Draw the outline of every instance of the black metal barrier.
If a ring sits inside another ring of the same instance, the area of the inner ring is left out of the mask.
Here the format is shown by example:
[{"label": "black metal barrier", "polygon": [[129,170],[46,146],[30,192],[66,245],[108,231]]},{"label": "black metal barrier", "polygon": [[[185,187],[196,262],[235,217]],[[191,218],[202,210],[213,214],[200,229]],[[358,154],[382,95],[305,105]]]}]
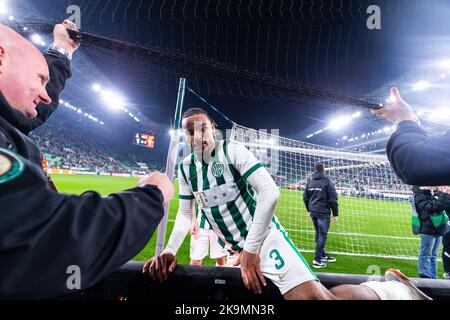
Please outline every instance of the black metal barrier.
[{"label": "black metal barrier", "polygon": [[[129,262],[107,278],[91,288],[63,299],[92,300],[161,300],[184,301],[209,300],[214,301],[253,300],[281,300],[282,296],[274,284],[268,281],[268,288],[264,289],[262,295],[255,295],[244,288],[239,268],[201,267],[179,265],[166,283],[158,283],[151,280],[148,274],[142,274],[143,262]],[[372,280],[382,280],[382,277],[376,276],[350,275],[342,274],[316,273],[321,282],[328,288],[343,284],[358,284]],[[413,279],[414,283],[427,294],[436,299],[450,300],[450,281],[443,280]]]}]

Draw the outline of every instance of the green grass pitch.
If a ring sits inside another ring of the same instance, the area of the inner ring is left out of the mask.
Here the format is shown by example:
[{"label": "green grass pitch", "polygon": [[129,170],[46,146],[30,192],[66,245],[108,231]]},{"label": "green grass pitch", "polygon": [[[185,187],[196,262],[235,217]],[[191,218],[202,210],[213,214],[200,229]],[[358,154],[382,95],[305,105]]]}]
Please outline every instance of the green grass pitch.
[{"label": "green grass pitch", "polygon": [[[387,225],[383,223],[385,215],[389,215],[397,210],[404,211],[405,207],[397,203],[387,203],[366,199],[358,199],[347,197],[340,197],[339,202],[341,214],[338,225],[332,225],[327,246],[337,248],[344,245],[356,245],[363,243],[375,252],[386,253],[397,253],[388,250],[394,250],[392,243],[381,236],[398,236],[413,237],[410,232],[411,224],[409,214],[405,214],[395,225]],[[390,268],[397,268],[409,276],[417,278],[417,260],[409,260],[360,256],[333,255],[337,257],[337,263],[329,264],[327,268],[319,270],[323,272],[357,274],[373,274],[374,270],[378,270],[383,273]],[[80,194],[86,191],[96,191],[105,196],[123,190],[134,187],[138,178],[108,177],[110,176],[54,175],[52,177],[59,191],[70,194]],[[277,211],[277,215],[295,243],[301,241],[308,250],[313,249],[313,226],[304,216],[305,211],[301,198],[301,194],[287,195],[296,191],[283,190],[284,196],[280,202]],[[369,237],[359,234],[350,236],[351,243],[341,243],[343,239],[342,233],[348,232],[348,227],[355,223],[355,216],[350,210],[356,206],[360,206],[368,211],[364,218],[364,225],[359,226],[360,233],[373,235]],[[145,248],[134,259],[138,261],[144,261],[153,256],[155,250],[156,236],[155,234]],[[189,264],[189,234],[176,256],[181,264]],[[167,240],[171,232],[178,207],[177,194],[172,201],[169,214],[169,223],[167,233]],[[289,213],[289,220],[284,220],[282,209],[294,207],[303,208]],[[310,264],[313,258],[313,254],[309,252],[301,252]],[[215,261],[208,259],[203,262],[207,265],[213,265]],[[439,263],[439,275],[443,274],[441,262]],[[299,199],[297,203],[293,203],[294,196]],[[419,241],[417,241],[417,253],[419,249]]]}]

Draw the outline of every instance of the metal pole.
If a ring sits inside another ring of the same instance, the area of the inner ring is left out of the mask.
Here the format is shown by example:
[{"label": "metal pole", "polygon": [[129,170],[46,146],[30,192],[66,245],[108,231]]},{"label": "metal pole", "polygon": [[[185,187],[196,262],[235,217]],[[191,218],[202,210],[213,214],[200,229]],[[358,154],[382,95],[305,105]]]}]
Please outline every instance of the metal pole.
[{"label": "metal pole", "polygon": [[[166,173],[169,178],[173,181],[178,155],[180,140],[179,131],[181,124],[181,116],[183,105],[185,93],[185,86],[186,80],[181,77],[179,85],[178,95],[174,121],[168,153],[166,165]],[[158,233],[156,246],[155,255],[158,255],[162,253],[164,249],[170,204],[169,202],[164,208],[164,215],[162,220],[158,228]]]}]

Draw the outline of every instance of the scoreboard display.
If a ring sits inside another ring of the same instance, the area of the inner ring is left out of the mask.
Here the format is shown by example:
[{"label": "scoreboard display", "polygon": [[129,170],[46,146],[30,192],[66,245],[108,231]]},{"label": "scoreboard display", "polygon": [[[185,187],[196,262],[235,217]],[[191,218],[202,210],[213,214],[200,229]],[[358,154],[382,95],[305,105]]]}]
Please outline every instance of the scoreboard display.
[{"label": "scoreboard display", "polygon": [[133,143],[135,145],[144,147],[149,148],[154,148],[155,141],[155,137],[150,135],[145,134],[137,133],[134,138]]}]

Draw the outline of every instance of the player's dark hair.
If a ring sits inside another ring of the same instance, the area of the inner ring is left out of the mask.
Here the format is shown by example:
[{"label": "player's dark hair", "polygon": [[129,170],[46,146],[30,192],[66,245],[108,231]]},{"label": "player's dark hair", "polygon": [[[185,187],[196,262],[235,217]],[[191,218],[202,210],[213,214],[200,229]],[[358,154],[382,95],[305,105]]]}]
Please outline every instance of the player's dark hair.
[{"label": "player's dark hair", "polygon": [[198,108],[190,108],[184,112],[182,116],[182,120],[184,120],[186,118],[197,115],[202,115],[200,114],[206,115],[211,122],[214,126],[217,126],[216,122],[214,121],[204,109]]},{"label": "player's dark hair", "polygon": [[323,164],[321,163],[317,163],[315,166],[315,171],[318,172],[324,172],[325,169]]}]

